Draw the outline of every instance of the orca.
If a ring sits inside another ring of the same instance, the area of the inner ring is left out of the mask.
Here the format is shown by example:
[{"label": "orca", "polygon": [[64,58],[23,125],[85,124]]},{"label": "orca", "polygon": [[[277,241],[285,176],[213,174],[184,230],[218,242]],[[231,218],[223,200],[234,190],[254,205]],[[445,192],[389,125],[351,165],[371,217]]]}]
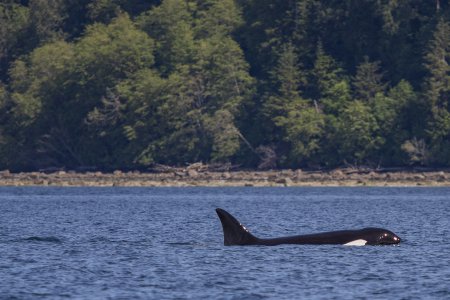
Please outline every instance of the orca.
[{"label": "orca", "polygon": [[380,228],[365,228],[357,230],[345,230],[293,236],[274,238],[259,238],[251,234],[248,229],[243,226],[238,220],[225,210],[217,208],[216,211],[222,225],[224,237],[224,246],[241,245],[258,245],[273,246],[283,244],[311,244],[315,245],[326,244],[338,244],[352,246],[375,245],[391,245],[400,243],[401,239],[395,234],[388,230]]}]

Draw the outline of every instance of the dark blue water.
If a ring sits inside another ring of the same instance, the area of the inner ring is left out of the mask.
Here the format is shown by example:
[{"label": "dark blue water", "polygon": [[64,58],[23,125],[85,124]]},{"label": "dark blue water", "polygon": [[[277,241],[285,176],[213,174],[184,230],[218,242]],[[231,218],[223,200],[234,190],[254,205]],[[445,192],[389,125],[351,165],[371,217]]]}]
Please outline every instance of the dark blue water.
[{"label": "dark blue water", "polygon": [[[443,299],[450,298],[450,188],[0,188],[0,299],[15,299],[65,298],[158,299],[185,298],[262,299],[266,298],[287,299],[297,298],[320,299],[363,298],[374,299],[410,299],[414,298]],[[374,226],[387,228],[398,234],[404,241],[400,246],[374,246],[354,247],[327,245],[319,246],[291,245],[271,247],[256,246],[242,247],[223,247],[222,227],[213,209],[220,206],[232,213],[257,236],[270,237]]]}]

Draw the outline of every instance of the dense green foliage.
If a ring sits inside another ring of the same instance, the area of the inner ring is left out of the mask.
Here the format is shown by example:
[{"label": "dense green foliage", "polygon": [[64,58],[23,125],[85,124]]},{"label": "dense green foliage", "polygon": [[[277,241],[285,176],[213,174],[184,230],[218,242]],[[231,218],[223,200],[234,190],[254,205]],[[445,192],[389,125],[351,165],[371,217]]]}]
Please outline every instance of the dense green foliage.
[{"label": "dense green foliage", "polygon": [[193,162],[238,164],[247,167],[274,168],[330,168],[340,166],[404,166],[409,165],[450,166],[450,1],[394,0],[342,0],[338,1],[286,0],[167,0],[158,1],[114,0],[2,0],[0,4],[0,169],[31,170],[53,167],[115,169],[145,168],[153,164],[185,165]]}]

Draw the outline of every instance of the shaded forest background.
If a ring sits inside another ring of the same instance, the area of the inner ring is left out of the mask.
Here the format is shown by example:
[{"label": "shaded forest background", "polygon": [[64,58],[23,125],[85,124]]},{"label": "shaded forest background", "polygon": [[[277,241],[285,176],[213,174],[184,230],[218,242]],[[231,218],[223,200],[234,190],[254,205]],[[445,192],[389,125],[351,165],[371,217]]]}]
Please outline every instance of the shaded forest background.
[{"label": "shaded forest background", "polygon": [[347,166],[389,167],[414,165],[450,167],[450,7],[448,1],[432,0],[185,0],[0,0],[0,169],[33,170],[52,167],[114,169],[144,169],[153,164],[182,165],[195,162],[235,164],[251,168],[328,168]]}]

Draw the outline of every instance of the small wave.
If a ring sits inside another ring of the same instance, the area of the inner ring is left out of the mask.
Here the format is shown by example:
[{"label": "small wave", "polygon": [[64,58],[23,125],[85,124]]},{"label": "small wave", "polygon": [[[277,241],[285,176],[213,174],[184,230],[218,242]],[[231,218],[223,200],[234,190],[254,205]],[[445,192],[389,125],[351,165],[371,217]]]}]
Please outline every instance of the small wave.
[{"label": "small wave", "polygon": [[19,257],[15,257],[11,259],[13,260],[11,261],[17,262],[23,264],[32,264],[37,262],[36,260],[32,259],[24,259]]},{"label": "small wave", "polygon": [[196,244],[193,242],[169,242],[165,244],[169,245],[178,246],[194,245]]},{"label": "small wave", "polygon": [[108,238],[103,236],[99,236],[97,237],[91,238],[87,241],[90,243],[109,243],[113,241]]},{"label": "small wave", "polygon": [[207,247],[208,245],[208,244],[197,242],[167,242],[166,245],[171,246],[189,246],[197,248],[200,247]]},{"label": "small wave", "polygon": [[96,237],[88,239],[87,242],[92,243],[111,243],[122,244],[120,243],[127,244],[142,244],[147,242],[147,240],[135,240],[119,239],[111,238],[100,236],[101,237]]},{"label": "small wave", "polygon": [[52,236],[40,237],[42,236],[33,236],[31,237],[25,238],[22,240],[26,241],[39,242],[58,243],[62,243],[62,240],[56,237]]}]

